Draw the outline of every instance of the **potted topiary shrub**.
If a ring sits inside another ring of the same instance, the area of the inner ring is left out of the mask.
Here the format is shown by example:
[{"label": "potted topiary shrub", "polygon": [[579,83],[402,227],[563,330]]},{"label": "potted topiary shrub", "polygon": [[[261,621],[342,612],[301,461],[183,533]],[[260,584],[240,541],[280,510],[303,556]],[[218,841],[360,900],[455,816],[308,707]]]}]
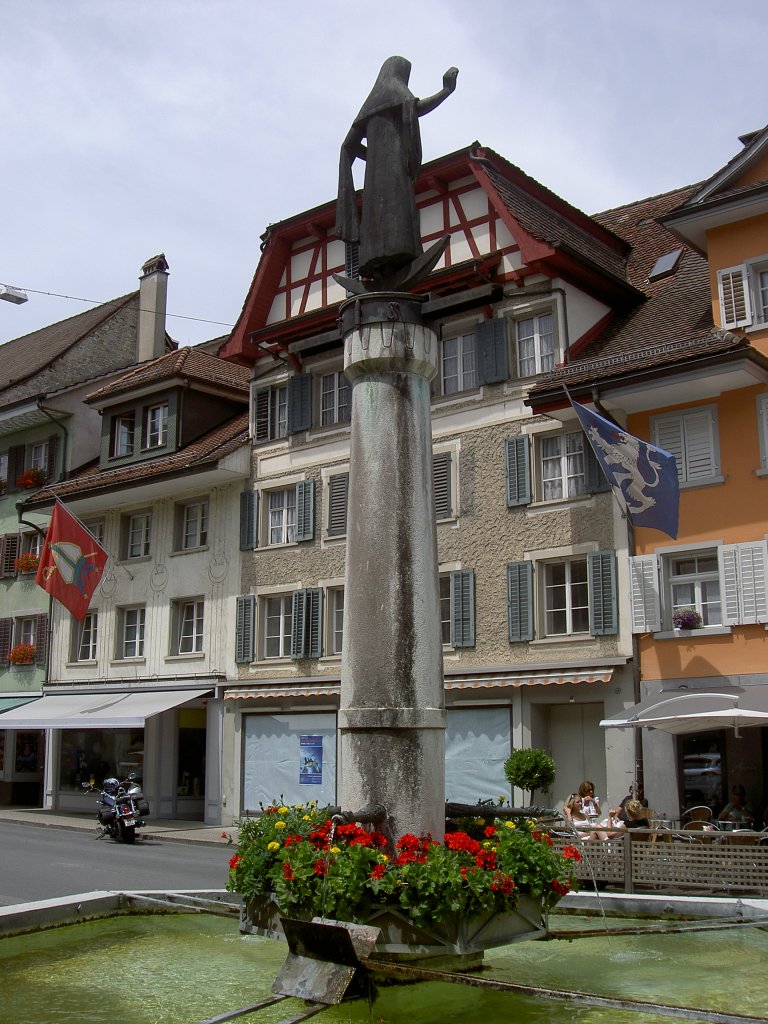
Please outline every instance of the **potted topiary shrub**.
[{"label": "potted topiary shrub", "polygon": [[529,791],[530,795],[530,805],[533,805],[533,798],[535,790],[548,790],[554,781],[556,772],[555,762],[544,750],[535,748],[516,749],[504,763],[504,769],[505,775],[510,784],[518,788]]}]

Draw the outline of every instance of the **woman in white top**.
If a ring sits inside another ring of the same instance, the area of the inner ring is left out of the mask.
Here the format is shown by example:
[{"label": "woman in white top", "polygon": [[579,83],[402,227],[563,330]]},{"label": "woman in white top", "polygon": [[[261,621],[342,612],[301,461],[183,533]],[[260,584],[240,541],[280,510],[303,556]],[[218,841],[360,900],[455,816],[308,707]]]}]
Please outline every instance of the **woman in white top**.
[{"label": "woman in white top", "polygon": [[566,822],[575,829],[586,834],[582,837],[586,840],[594,838],[604,840],[608,839],[608,834],[600,829],[595,829],[589,817],[584,811],[582,797],[578,794],[571,794],[565,802],[563,812]]}]

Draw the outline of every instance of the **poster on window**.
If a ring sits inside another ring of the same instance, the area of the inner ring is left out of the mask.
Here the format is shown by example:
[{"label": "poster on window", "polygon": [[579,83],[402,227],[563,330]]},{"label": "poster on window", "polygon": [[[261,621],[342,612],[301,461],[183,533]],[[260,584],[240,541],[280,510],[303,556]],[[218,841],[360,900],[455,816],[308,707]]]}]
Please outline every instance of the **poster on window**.
[{"label": "poster on window", "polygon": [[303,735],[299,736],[300,746],[299,769],[299,785],[322,785],[323,752],[321,735]]}]

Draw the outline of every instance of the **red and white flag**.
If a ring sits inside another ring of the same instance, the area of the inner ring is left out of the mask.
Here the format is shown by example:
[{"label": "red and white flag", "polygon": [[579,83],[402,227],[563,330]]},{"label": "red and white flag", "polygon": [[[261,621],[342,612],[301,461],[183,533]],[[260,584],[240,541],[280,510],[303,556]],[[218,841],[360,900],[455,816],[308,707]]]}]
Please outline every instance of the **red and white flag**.
[{"label": "red and white flag", "polygon": [[57,499],[50,521],[35,580],[36,584],[65,606],[77,620],[81,620],[85,617],[93,594],[99,583],[108,558],[107,553],[89,531]]}]

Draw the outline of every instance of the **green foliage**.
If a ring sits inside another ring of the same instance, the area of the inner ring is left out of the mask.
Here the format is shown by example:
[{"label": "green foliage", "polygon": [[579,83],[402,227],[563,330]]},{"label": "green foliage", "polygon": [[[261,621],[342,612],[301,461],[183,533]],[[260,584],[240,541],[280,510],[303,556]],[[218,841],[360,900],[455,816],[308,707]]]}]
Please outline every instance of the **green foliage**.
[{"label": "green foliage", "polygon": [[554,760],[542,749],[534,748],[517,749],[507,758],[504,764],[504,770],[507,780],[515,787],[529,791],[531,805],[535,790],[547,790],[555,780],[556,768]]},{"label": "green foliage", "polygon": [[427,836],[403,835],[391,851],[383,834],[367,831],[356,824],[332,825],[328,810],[309,805],[264,807],[261,816],[240,821],[236,854],[231,858],[227,890],[240,893],[246,901],[271,892],[284,914],[300,917],[322,916],[364,923],[374,904],[393,906],[417,923],[439,922],[454,914],[466,915],[513,909],[522,890],[553,904],[573,886],[569,853],[562,857],[551,849],[549,837],[534,830],[533,822],[474,821],[468,830],[446,833],[444,845]]}]

